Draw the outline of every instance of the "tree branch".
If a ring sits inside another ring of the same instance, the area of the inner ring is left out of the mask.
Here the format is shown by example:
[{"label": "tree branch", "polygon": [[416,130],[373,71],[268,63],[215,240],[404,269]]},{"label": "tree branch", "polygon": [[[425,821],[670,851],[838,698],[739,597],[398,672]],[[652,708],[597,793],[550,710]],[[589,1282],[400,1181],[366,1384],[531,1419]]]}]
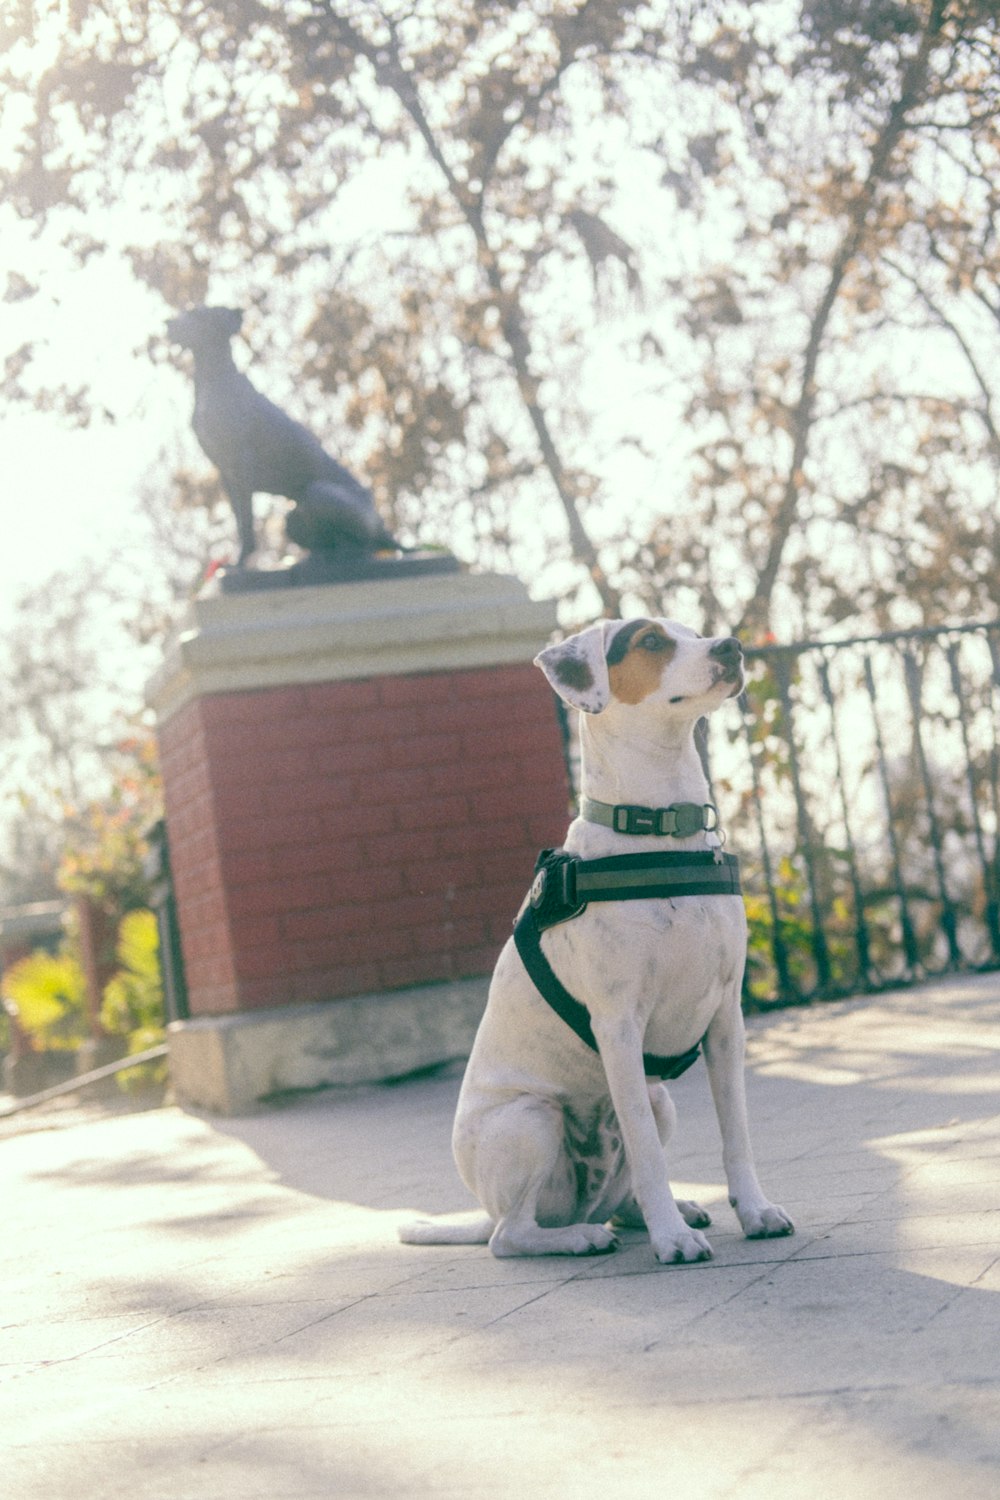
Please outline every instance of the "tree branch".
[{"label": "tree branch", "polygon": [[976,409],[989,435],[991,448],[995,457],[1000,460],[1000,436],[993,415],[993,395],[968,342],[960,330],[923,286],[915,276],[888,256],[883,256],[884,262],[902,279],[910,285],[940,326],[950,333],[959,346],[982,397],[982,406]]},{"label": "tree branch", "polygon": [[538,381],[531,372],[531,347],[525,314],[518,295],[504,286],[497,256],[485,227],[481,198],[458,179],[450,167],[425,112],[413,80],[403,66],[393,24],[386,19],[391,41],[385,49],[368,42],[334,7],[332,0],[322,0],[322,9],[342,41],[356,55],[366,57],[379,83],[393,92],[413,122],[475,238],[479,261],[499,313],[503,334],[509,348],[517,388],[537,440],[541,455],[565,514],[573,557],[587,570],[607,612],[616,616],[621,610],[621,597],[608,581],[595,548],[580,515],[576,490],[563,464],[546,415],[538,396]]},{"label": "tree branch", "polygon": [[793,447],[782,495],[773,520],[769,548],[757,579],[754,597],[748,604],[738,628],[755,633],[763,632],[767,627],[773,593],[786,545],[794,527],[805,482],[803,467],[807,457],[817,392],[816,375],[826,330],[847,273],[862,244],[868,220],[891,159],[906,126],[908,114],[920,99],[928,75],[930,56],[944,25],[947,0],[933,0],[930,16],[918,48],[907,67],[901,85],[873,149],[867,176],[851,207],[846,228],[832,262],[826,288],[813,317],[804,354],[800,391],[791,416]]}]

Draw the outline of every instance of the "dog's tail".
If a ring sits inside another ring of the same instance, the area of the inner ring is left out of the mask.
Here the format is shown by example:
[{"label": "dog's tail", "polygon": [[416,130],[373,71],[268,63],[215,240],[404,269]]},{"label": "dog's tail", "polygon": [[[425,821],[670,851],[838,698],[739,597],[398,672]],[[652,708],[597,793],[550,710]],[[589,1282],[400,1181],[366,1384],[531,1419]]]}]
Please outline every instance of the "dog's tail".
[{"label": "dog's tail", "polygon": [[404,1244],[425,1245],[446,1245],[487,1244],[495,1226],[495,1221],[483,1213],[473,1213],[469,1215],[438,1219],[420,1219],[401,1224],[398,1229],[399,1238]]}]

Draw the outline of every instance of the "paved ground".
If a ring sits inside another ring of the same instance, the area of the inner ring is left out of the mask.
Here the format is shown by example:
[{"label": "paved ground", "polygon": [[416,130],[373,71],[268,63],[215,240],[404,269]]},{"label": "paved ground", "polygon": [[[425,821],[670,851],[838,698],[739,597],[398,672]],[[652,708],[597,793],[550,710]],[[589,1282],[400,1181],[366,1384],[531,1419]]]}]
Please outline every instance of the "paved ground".
[{"label": "paved ground", "polygon": [[715,1261],[701,1266],[659,1269],[638,1234],[609,1259],[495,1262],[484,1249],[409,1248],[395,1242],[395,1224],[412,1209],[449,1210],[467,1203],[450,1162],[448,1139],[456,1076],[305,1098],[249,1119],[221,1122],[166,1108],[129,1116],[20,1116],[0,1138],[0,1490],[12,1500],[316,1500],[320,1497],[639,1497],[850,1500],[995,1499],[1000,1493],[1000,979],[992,975],[864,1002],[786,1013],[752,1024],[751,1104],[764,1186],[794,1214],[800,1231],[791,1241],[743,1242],[725,1200],[704,1069],[673,1085],[682,1120],[673,1181],[713,1210]]}]

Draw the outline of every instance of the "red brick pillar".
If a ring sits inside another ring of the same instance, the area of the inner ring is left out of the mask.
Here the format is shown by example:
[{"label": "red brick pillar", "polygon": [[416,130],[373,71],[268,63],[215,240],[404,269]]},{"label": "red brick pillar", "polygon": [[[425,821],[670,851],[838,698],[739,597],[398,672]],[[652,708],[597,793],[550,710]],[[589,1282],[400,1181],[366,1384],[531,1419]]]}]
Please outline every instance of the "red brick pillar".
[{"label": "red brick pillar", "polygon": [[224,596],[202,600],[150,691],[158,713],[169,844],[192,1020],[171,1029],[176,1081],[183,1096],[215,1108],[237,1108],[274,1089],[405,1072],[466,1050],[485,996],[484,985],[528,885],[537,848],[560,840],[567,820],[567,784],[552,693],[531,660],[555,624],[552,606],[533,604],[514,579],[462,574]]}]

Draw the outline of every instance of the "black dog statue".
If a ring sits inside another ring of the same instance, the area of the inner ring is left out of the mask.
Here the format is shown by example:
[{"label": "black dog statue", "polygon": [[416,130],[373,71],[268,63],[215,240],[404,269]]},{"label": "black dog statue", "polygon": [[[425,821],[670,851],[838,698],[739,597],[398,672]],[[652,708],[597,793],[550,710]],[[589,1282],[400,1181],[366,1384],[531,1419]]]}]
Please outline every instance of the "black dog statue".
[{"label": "black dog statue", "polygon": [[235,309],[202,306],[188,310],[167,322],[169,339],[192,352],[194,359],[195,405],[192,425],[199,443],[218,471],[237,520],[240,567],[256,548],[252,504],[256,491],[293,499],[296,507],[285,520],[288,539],[311,551],[337,550],[359,554],[401,549],[379,518],[370,492],[327,452],[311,433],[256,390],[234,364],[229,342],[241,329],[242,313]]}]

